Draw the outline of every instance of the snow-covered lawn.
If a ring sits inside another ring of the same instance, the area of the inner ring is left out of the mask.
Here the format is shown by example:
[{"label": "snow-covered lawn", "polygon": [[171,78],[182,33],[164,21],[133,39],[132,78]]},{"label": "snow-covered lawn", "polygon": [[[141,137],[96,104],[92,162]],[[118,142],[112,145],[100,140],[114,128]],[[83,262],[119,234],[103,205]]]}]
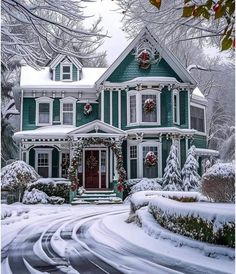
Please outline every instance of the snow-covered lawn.
[{"label": "snow-covered lawn", "polygon": [[[30,236],[38,234],[41,235],[34,245],[32,252],[45,262],[54,265],[57,258],[49,258],[45,252],[43,246],[43,239],[52,233],[50,243],[51,247],[58,256],[72,258],[75,256],[82,256],[87,253],[80,253],[76,248],[75,241],[79,244],[94,256],[114,267],[119,269],[123,273],[151,273],[155,274],[176,273],[183,269],[188,273],[216,274],[233,273],[234,265],[234,261],[227,256],[223,256],[207,257],[207,251],[211,250],[212,252],[219,247],[212,245],[207,245],[208,249],[202,249],[198,247],[198,241],[191,240],[196,244],[191,247],[187,245],[182,245],[174,239],[177,235],[170,232],[168,237],[163,237],[167,231],[159,227],[159,234],[162,237],[154,238],[149,236],[144,230],[133,223],[129,224],[125,222],[129,214],[129,206],[121,205],[81,205],[77,206],[65,205],[25,205],[17,203],[12,205],[2,205],[2,248],[6,254],[5,250],[10,242],[26,241]],[[2,265],[2,273],[13,274],[17,272],[10,272],[9,267],[13,268],[7,254]],[[31,273],[41,273],[34,270],[27,256],[23,254],[24,264]],[[73,269],[72,260],[70,271],[67,265],[61,266],[67,273],[80,273]],[[63,238],[63,234],[68,235],[70,230],[72,239],[67,241],[68,237]],[[226,248],[227,252],[233,253],[233,250]],[[152,226],[150,219],[146,223]],[[79,230],[81,234],[77,234]],[[185,238],[181,236],[179,239]],[[171,267],[170,269],[165,266]]]}]

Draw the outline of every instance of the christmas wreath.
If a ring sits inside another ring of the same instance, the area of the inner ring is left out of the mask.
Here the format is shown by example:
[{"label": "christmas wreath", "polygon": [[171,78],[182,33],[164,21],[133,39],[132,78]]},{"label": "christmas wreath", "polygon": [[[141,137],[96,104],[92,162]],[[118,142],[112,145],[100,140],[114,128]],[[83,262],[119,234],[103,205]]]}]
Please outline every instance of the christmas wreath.
[{"label": "christmas wreath", "polygon": [[145,50],[141,52],[138,56],[139,65],[142,69],[146,69],[149,68],[150,64],[151,64],[150,59],[150,54],[146,51],[148,50]]},{"label": "christmas wreath", "polygon": [[154,111],[155,111],[156,105],[155,101],[153,99],[147,98],[149,99],[146,99],[144,103],[144,108],[143,106],[145,113],[150,113]]},{"label": "christmas wreath", "polygon": [[92,111],[92,105],[90,103],[86,103],[84,106],[84,114],[86,115],[90,115]]},{"label": "christmas wreath", "polygon": [[93,169],[98,166],[98,162],[96,158],[92,155],[87,159],[86,164],[89,169]]},{"label": "christmas wreath", "polygon": [[144,160],[145,165],[150,166],[148,167],[155,166],[157,163],[157,158],[155,154],[153,153],[155,152],[150,151],[146,154],[145,158],[145,162]]}]

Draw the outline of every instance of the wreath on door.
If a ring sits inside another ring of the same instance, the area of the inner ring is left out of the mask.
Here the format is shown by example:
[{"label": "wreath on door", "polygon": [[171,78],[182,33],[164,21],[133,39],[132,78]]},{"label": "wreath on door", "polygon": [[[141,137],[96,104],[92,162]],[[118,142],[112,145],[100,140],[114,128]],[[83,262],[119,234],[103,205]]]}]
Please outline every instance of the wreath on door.
[{"label": "wreath on door", "polygon": [[96,158],[96,156],[95,158],[92,154],[87,160],[86,163],[87,167],[92,170],[93,169],[97,167],[98,166],[98,162]]}]

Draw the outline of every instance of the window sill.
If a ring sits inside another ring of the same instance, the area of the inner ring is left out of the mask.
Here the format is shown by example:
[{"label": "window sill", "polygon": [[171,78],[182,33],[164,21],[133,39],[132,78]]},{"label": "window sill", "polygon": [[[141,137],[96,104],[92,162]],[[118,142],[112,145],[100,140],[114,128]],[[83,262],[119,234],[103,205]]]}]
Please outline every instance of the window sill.
[{"label": "window sill", "polygon": [[145,125],[150,126],[160,126],[160,123],[156,122],[139,122],[141,123],[137,123],[133,124],[135,123],[129,124],[127,124],[127,127],[142,126],[144,125],[145,127]]}]

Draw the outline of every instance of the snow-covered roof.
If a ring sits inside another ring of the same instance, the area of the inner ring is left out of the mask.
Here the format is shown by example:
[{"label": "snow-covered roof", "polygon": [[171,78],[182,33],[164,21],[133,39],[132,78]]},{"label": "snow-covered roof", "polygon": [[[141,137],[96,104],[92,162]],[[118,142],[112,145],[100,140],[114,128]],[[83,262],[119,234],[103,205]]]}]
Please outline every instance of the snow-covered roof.
[{"label": "snow-covered roof", "polygon": [[219,156],[219,152],[217,150],[207,149],[199,148],[197,148],[195,149],[196,155],[203,156]]},{"label": "snow-covered roof", "polygon": [[17,139],[32,138],[30,139],[41,138],[51,138],[49,137],[56,138],[61,138],[65,137],[68,133],[76,129],[76,127],[75,126],[65,125],[55,125],[51,126],[46,126],[38,128],[34,130],[29,130],[16,132],[14,135],[14,138]]},{"label": "snow-covered roof", "polygon": [[77,88],[92,88],[99,77],[103,74],[106,69],[107,68],[83,68],[82,71],[82,79],[78,81],[68,82],[59,81],[55,81],[51,79],[50,71],[50,67],[44,67],[40,70],[36,70],[33,68],[29,66],[22,66],[21,70],[20,85],[21,88]]},{"label": "snow-covered roof", "polygon": [[203,98],[205,98],[205,97],[202,93],[198,87],[196,87],[193,91],[193,95]]}]

